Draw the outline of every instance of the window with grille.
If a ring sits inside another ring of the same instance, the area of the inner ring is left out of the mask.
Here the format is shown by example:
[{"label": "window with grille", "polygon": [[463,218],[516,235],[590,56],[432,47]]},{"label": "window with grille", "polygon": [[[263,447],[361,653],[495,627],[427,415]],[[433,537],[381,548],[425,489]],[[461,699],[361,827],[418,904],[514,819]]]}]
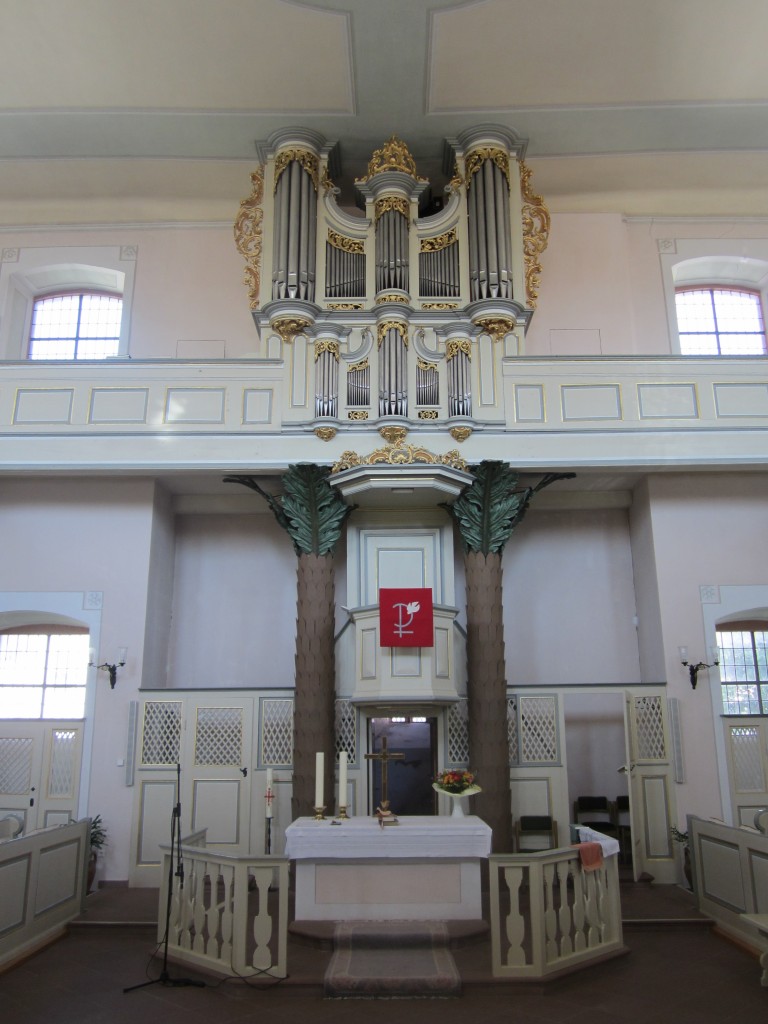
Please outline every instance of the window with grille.
[{"label": "window with grille", "polygon": [[719,669],[722,688],[723,710],[726,715],[768,715],[768,623],[729,623],[729,628],[717,631],[716,635],[719,654]]},{"label": "window with grille", "polygon": [[79,630],[62,633],[41,630],[36,632],[10,631],[0,633],[0,718],[83,718],[85,709],[86,683],[89,657],[88,632]]},{"label": "window with grille", "polygon": [[28,354],[30,359],[60,359],[65,360],[88,359],[103,359],[118,355],[122,316],[122,298],[113,295],[83,292],[42,297],[36,300],[33,307]]},{"label": "window with grille", "polygon": [[766,339],[761,299],[759,292],[732,288],[688,288],[677,290],[675,296],[681,354],[710,356],[723,355],[766,355]]}]

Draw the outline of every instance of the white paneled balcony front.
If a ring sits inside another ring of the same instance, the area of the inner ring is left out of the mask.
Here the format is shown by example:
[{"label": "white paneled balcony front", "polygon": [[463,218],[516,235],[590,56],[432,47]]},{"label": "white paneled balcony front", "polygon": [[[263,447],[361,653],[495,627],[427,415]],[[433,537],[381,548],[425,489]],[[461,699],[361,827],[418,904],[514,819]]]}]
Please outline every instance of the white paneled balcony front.
[{"label": "white paneled balcony front", "polygon": [[533,358],[497,355],[496,371],[485,380],[477,378],[471,416],[452,417],[442,392],[431,417],[378,418],[373,408],[367,419],[351,418],[341,390],[337,416],[316,418],[311,400],[302,410],[291,398],[290,351],[284,358],[219,361],[137,360],[94,362],[8,362],[0,365],[0,427],[4,440],[0,465],[5,472],[67,469],[128,471],[206,469],[234,470],[304,461],[332,464],[351,449],[364,454],[381,444],[375,430],[394,421],[408,429],[409,439],[439,456],[455,449],[470,464],[489,458],[504,459],[521,469],[636,466],[646,468],[747,466],[764,462],[768,448],[768,363],[763,359],[740,357],[701,359],[689,357]]}]

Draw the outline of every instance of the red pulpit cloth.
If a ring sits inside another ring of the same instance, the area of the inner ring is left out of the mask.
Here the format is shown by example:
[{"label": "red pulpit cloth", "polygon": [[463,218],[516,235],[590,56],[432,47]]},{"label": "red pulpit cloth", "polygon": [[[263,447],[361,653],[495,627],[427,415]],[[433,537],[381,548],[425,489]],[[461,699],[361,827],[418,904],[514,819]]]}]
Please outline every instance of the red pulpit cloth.
[{"label": "red pulpit cloth", "polygon": [[434,647],[434,641],[432,592],[431,588],[381,588],[379,592],[380,620],[380,647]]}]

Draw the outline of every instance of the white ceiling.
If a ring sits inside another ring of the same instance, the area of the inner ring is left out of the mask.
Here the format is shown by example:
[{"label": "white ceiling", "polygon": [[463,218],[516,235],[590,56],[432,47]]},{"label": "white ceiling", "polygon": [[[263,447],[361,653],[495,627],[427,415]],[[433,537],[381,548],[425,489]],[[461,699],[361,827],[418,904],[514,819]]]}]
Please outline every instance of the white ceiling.
[{"label": "white ceiling", "polygon": [[394,132],[407,141],[422,174],[436,182],[442,172],[442,140],[478,122],[501,123],[528,140],[527,161],[534,170],[534,186],[554,212],[599,210],[641,215],[768,215],[768,4],[759,0],[551,0],[131,0],[3,0],[3,29],[0,35],[0,225],[172,220],[233,220],[257,160],[256,144],[284,125],[304,125],[339,143],[344,181],[362,174],[372,151]]}]

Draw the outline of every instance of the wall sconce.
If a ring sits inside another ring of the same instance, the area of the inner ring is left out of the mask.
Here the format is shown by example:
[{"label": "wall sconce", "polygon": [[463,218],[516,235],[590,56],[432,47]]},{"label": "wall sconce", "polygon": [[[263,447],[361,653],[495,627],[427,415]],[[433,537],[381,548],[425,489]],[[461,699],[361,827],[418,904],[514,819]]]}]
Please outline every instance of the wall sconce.
[{"label": "wall sconce", "polygon": [[697,663],[691,663],[688,659],[688,648],[681,645],[678,649],[680,654],[681,662],[688,669],[691,686],[694,690],[697,685],[699,670],[706,669],[719,665],[719,652],[717,647],[712,647],[712,652],[713,662],[707,663],[700,661]]},{"label": "wall sconce", "polygon": [[125,665],[127,657],[127,647],[119,647],[117,653],[115,663],[106,662],[99,665],[95,665],[94,658],[94,652],[91,648],[91,657],[89,661],[89,667],[96,667],[97,669],[106,671],[109,675],[110,687],[114,690],[117,680],[117,669]]}]

